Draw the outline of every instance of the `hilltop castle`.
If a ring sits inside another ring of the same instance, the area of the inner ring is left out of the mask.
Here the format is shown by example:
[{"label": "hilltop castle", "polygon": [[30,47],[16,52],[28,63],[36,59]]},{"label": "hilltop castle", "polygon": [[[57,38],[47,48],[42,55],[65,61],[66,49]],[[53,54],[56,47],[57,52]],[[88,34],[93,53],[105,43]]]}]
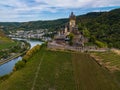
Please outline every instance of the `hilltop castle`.
[{"label": "hilltop castle", "polygon": [[58,35],[61,36],[65,35],[65,36],[70,34],[71,32],[76,34],[78,32],[78,28],[76,24],[76,17],[73,13],[73,11],[69,17],[69,21],[70,22],[66,23],[65,28],[61,28],[58,32]]},{"label": "hilltop castle", "polygon": [[69,22],[65,24],[65,27],[60,29],[59,31],[58,29],[58,33],[55,37],[55,41],[58,43],[65,43],[69,40],[68,35],[71,33],[75,34],[74,35],[73,42],[74,46],[84,46],[84,38],[80,31],[78,30],[78,26],[76,24],[76,17],[72,11],[69,17]]}]

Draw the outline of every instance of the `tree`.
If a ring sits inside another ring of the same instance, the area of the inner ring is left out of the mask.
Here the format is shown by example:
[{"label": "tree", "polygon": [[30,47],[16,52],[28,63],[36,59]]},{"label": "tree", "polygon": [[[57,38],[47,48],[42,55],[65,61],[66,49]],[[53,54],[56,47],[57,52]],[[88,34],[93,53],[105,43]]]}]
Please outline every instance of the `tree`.
[{"label": "tree", "polygon": [[81,23],[79,23],[78,26],[78,30],[81,31],[83,30],[83,27]]},{"label": "tree", "polygon": [[18,61],[15,65],[14,70],[18,70],[24,67],[25,66],[25,62],[23,61]]},{"label": "tree", "polygon": [[27,52],[25,56],[24,56],[22,60],[25,62],[27,62],[29,58],[30,58],[38,51],[39,51],[41,46],[39,45],[34,46],[32,49],[31,49],[28,51]]},{"label": "tree", "polygon": [[88,38],[90,38],[90,33],[88,29],[86,27],[83,31],[83,35]]},{"label": "tree", "polygon": [[73,41],[74,35],[75,34],[71,33],[68,35],[69,41],[69,45],[73,45]]},{"label": "tree", "polygon": [[95,36],[91,36],[89,40],[89,42],[91,42],[95,43],[96,39]]}]

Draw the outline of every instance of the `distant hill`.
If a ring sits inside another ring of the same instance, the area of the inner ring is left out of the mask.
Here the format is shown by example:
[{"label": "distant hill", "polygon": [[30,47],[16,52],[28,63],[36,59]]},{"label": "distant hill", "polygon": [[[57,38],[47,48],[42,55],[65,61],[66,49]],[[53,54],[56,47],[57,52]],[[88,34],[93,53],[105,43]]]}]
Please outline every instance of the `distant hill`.
[{"label": "distant hill", "polygon": [[23,30],[30,30],[41,29],[45,29],[54,30],[61,27],[62,26],[69,21],[67,20],[69,19],[56,19],[58,20],[54,20],[42,21],[36,21],[24,22],[20,23],[12,22],[6,23],[8,22],[0,22],[0,26],[4,26],[5,33],[6,32],[10,31]]},{"label": "distant hill", "polygon": [[[87,14],[83,15],[77,16],[77,24],[81,23],[82,27],[86,27],[90,31],[91,35],[98,39],[99,40],[107,43],[109,47],[115,47],[120,48],[120,37],[119,39],[120,35],[120,9],[115,9],[113,10],[112,10],[108,12],[91,12]],[[42,28],[46,28],[50,30],[59,30],[59,28],[65,26],[63,25],[69,21],[69,19],[67,18],[63,19],[54,20],[42,21],[33,21],[20,23],[14,22],[9,23],[5,22],[7,23],[2,23],[1,21],[0,26],[4,26],[4,30],[7,32],[11,30],[11,31],[20,30],[33,30]]]},{"label": "distant hill", "polygon": [[69,19],[57,19],[59,20],[55,20],[43,21],[36,21],[26,22],[28,23],[24,22],[26,23],[20,23],[22,24],[18,27],[21,29],[25,29],[24,28],[27,30],[31,30],[32,28],[32,30],[37,29],[41,29],[39,28],[45,29],[47,29],[45,28],[52,30],[50,29],[55,29],[62,26],[69,21],[67,20]]}]

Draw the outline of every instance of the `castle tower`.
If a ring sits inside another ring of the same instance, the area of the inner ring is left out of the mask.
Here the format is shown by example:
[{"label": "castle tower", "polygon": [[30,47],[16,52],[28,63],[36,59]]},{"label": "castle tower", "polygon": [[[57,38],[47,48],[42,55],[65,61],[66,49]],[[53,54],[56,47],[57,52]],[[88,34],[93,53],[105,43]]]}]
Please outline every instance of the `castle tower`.
[{"label": "castle tower", "polygon": [[69,32],[68,31],[68,29],[66,25],[65,27],[65,33]]},{"label": "castle tower", "polygon": [[74,27],[76,26],[76,17],[73,13],[72,11],[71,14],[69,18],[70,19],[69,24],[70,32],[72,32]]}]

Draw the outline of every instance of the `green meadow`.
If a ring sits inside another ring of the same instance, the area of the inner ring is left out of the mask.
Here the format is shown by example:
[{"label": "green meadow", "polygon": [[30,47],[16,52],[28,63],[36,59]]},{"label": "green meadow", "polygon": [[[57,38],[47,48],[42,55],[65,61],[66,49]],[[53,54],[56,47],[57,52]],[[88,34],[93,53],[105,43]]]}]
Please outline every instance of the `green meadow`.
[{"label": "green meadow", "polygon": [[120,90],[120,89],[116,82],[113,78],[113,75],[107,70],[103,67],[102,67],[92,58],[87,54],[74,52],[54,51],[47,50],[46,48],[42,48],[36,53],[35,53],[33,57],[31,57],[25,66],[25,67],[13,73],[9,78],[4,81],[3,80],[0,84],[0,90]]},{"label": "green meadow", "polygon": [[11,47],[16,45],[17,43],[10,39],[5,37],[0,37],[0,50],[3,49],[7,49]]}]

